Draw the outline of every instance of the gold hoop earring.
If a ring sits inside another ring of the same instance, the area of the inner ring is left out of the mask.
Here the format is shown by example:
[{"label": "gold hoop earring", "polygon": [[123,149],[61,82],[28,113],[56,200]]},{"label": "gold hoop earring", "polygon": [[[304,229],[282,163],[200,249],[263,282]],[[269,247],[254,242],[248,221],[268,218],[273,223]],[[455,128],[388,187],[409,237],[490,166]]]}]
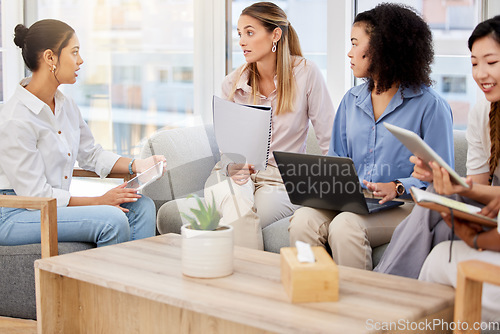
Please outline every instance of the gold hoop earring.
[{"label": "gold hoop earring", "polygon": [[273,42],[272,50],[271,50],[273,53],[276,52],[277,46],[277,42]]}]

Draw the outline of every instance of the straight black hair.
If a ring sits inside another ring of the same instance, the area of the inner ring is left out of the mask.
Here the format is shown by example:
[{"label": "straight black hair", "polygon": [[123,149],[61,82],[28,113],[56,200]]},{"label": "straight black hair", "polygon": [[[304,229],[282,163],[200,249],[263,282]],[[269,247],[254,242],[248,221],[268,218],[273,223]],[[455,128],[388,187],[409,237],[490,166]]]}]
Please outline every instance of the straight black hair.
[{"label": "straight black hair", "polygon": [[48,49],[52,50],[58,58],[63,48],[66,47],[69,41],[75,33],[74,29],[67,24],[61,21],[52,19],[45,19],[34,23],[29,29],[22,24],[18,24],[15,28],[14,43],[22,49],[22,55],[25,63],[29,70],[34,71],[38,70],[42,53]]},{"label": "straight black hair", "polygon": [[472,46],[477,39],[490,35],[492,38],[500,44],[500,15],[497,16],[479,23],[473,31],[471,35],[468,40],[468,46],[469,50],[472,50]]}]

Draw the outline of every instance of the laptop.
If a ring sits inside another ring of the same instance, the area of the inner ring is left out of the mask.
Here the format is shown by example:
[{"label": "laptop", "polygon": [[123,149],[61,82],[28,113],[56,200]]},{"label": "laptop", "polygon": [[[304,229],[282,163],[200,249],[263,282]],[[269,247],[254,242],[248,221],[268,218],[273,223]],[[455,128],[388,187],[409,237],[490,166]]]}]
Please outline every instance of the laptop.
[{"label": "laptop", "polygon": [[274,151],[273,153],[279,169],[289,197],[293,204],[321,209],[351,212],[364,215],[388,209],[402,205],[402,201],[389,201],[383,204],[379,204],[380,199],[372,198],[365,198],[353,161],[349,158],[326,156]]}]

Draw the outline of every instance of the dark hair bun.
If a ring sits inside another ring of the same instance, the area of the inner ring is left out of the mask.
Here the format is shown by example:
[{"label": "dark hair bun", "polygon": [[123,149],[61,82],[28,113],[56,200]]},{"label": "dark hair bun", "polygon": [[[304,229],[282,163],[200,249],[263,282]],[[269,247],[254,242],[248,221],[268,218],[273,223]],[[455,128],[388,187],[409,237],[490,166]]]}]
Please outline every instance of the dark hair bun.
[{"label": "dark hair bun", "polygon": [[19,24],[15,27],[14,42],[18,47],[23,48],[25,43],[26,36],[28,32],[28,28],[22,24]]}]

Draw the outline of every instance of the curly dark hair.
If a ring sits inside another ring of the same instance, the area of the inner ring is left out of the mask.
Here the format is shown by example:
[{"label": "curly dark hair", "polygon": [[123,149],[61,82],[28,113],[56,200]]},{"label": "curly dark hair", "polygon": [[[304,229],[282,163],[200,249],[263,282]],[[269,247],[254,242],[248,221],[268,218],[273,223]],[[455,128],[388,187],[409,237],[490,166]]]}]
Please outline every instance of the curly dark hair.
[{"label": "curly dark hair", "polygon": [[[390,89],[394,83],[399,83],[403,89],[411,87],[416,88],[423,84],[429,87],[432,83],[430,76],[434,53],[432,41],[432,34],[428,25],[416,12],[412,7],[399,4],[383,3],[370,10],[358,14],[353,23],[366,23],[366,31],[370,38],[367,54],[370,58],[369,77],[367,78],[370,90],[376,89],[377,95]],[[374,80],[376,80],[376,88]]]}]

